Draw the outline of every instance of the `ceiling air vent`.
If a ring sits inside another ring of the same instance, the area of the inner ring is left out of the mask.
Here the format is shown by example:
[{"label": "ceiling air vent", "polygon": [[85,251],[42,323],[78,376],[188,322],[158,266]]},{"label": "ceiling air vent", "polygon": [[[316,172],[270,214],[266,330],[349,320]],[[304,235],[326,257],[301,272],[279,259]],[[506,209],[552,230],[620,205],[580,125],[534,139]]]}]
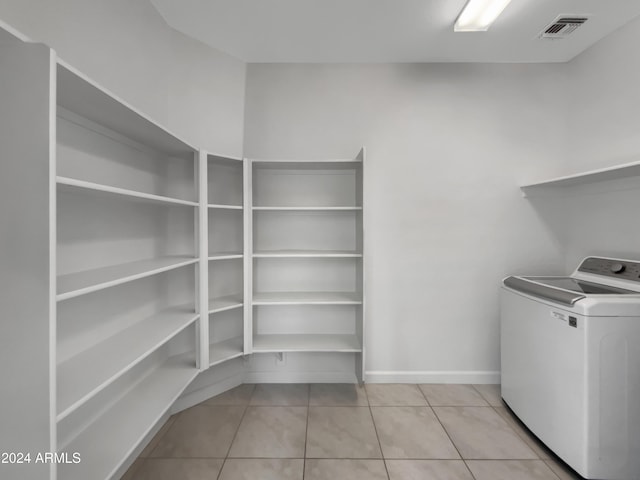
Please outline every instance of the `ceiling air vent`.
[{"label": "ceiling air vent", "polygon": [[540,37],[546,39],[560,39],[565,38],[571,34],[588,20],[588,18],[584,16],[572,16],[560,15],[554,22],[549,25],[541,32]]}]

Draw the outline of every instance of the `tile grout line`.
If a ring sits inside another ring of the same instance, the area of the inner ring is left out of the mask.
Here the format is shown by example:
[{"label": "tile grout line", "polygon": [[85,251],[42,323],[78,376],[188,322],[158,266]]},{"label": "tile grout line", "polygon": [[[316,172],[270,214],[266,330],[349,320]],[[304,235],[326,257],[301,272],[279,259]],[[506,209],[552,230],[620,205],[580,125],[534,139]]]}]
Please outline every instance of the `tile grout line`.
[{"label": "tile grout line", "polygon": [[216,480],[219,480],[222,474],[225,465],[229,457],[229,454],[232,446],[237,437],[238,432],[241,425],[244,419],[249,408],[249,404],[250,400],[253,395],[253,391],[252,394],[247,405],[244,406],[244,409],[241,417],[233,437],[230,443],[226,454]]},{"label": "tile grout line", "polygon": [[302,480],[306,479],[305,478],[306,468],[306,459],[308,436],[309,417],[311,394],[311,386],[312,385],[308,384],[307,395],[308,393],[307,410],[306,420],[305,433],[304,444],[303,459],[303,463]]},{"label": "tile grout line", "polygon": [[384,454],[379,436],[376,423],[374,418],[371,404],[369,400],[368,394],[365,388],[365,393],[367,396],[367,402],[372,422],[380,450],[381,455],[386,474],[388,480],[391,478],[389,472],[385,455]]},{"label": "tile grout line", "polygon": [[455,449],[470,475],[472,479],[476,479],[468,465],[465,458],[464,458],[439,417],[431,405],[425,394],[418,385],[418,388],[424,397],[428,404],[432,412],[438,423],[441,427],[445,433],[447,437]]}]

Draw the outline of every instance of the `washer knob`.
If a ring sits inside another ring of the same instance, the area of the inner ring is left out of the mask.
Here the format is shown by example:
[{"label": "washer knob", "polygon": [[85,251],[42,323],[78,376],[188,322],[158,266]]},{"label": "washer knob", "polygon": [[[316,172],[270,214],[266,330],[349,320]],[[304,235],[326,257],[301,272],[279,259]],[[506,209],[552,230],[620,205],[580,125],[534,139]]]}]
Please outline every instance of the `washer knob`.
[{"label": "washer knob", "polygon": [[611,265],[610,269],[612,273],[622,273],[625,269],[625,265],[624,265],[620,263],[615,263]]}]

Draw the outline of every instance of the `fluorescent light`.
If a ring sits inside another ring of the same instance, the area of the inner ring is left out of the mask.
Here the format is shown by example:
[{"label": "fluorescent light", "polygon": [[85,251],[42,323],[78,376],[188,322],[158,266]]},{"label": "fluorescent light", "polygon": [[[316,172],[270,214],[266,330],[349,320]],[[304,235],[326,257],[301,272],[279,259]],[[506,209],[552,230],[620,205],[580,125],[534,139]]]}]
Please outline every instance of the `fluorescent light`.
[{"label": "fluorescent light", "polygon": [[469,0],[458,17],[454,25],[454,31],[461,32],[486,31],[512,0]]}]

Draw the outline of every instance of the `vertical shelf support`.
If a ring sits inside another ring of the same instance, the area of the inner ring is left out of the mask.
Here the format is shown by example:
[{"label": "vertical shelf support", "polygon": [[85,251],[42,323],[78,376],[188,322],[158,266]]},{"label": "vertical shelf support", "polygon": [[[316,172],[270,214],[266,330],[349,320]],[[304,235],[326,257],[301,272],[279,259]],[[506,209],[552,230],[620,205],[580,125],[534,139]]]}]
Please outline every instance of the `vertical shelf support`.
[{"label": "vertical shelf support", "polygon": [[198,267],[198,310],[200,315],[197,344],[198,346],[197,359],[198,363],[197,367],[201,370],[206,370],[209,365],[209,299],[208,270],[209,265],[208,258],[208,163],[206,151],[200,150],[198,154],[198,191],[199,205],[197,209],[198,221],[198,254],[199,258]]},{"label": "vertical shelf support", "polygon": [[361,385],[366,381],[365,374],[365,307],[366,303],[365,296],[365,261],[366,255],[364,237],[364,223],[365,216],[364,193],[364,168],[366,156],[366,151],[364,145],[358,154],[356,158],[360,160],[360,167],[357,172],[356,185],[356,203],[362,207],[361,211],[356,214],[360,216],[360,221],[356,223],[356,237],[357,249],[363,254],[360,259],[356,277],[357,285],[362,301],[361,305],[357,307],[356,330],[356,334],[361,344],[361,353],[356,354],[356,378]]},{"label": "vertical shelf support", "polygon": [[252,241],[253,235],[252,226],[253,222],[252,199],[252,161],[246,158],[243,161],[243,228],[244,252],[243,264],[244,270],[243,274],[244,290],[243,298],[244,304],[243,310],[244,320],[244,355],[250,355],[253,351],[253,308],[252,304],[253,288],[253,279],[252,275],[253,267],[253,246]]}]

